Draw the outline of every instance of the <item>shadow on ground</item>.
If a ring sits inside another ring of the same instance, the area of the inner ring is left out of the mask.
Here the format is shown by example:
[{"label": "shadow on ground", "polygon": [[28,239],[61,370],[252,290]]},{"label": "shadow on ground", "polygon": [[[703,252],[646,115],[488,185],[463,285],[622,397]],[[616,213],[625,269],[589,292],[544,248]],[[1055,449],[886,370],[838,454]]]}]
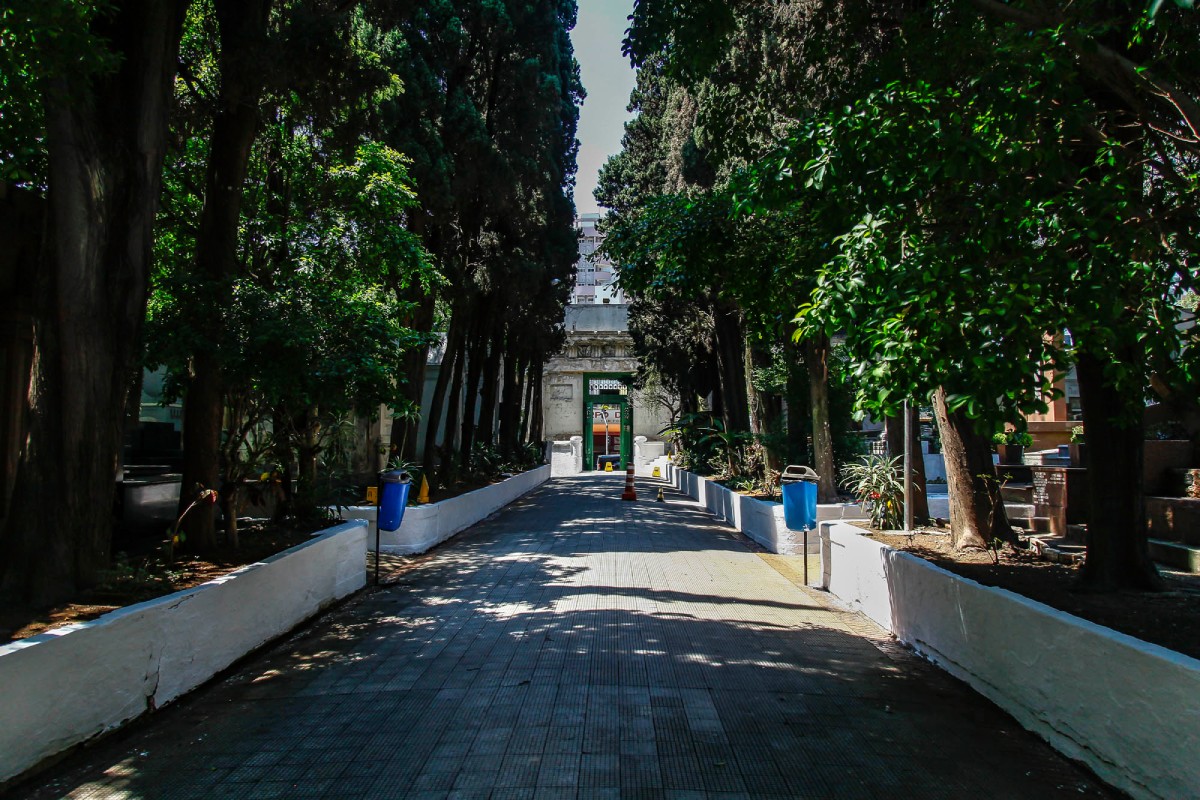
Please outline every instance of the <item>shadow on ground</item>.
[{"label": "shadow on ground", "polygon": [[621,482],[608,475],[553,481],[400,575],[397,584],[366,593],[224,679],[129,731],[78,754],[14,796],[99,798],[316,797],[345,798],[878,798],[1118,797],[1027,733],[992,704],[898,647],[876,647],[862,621],[828,607],[781,576],[691,503],[619,502]]}]

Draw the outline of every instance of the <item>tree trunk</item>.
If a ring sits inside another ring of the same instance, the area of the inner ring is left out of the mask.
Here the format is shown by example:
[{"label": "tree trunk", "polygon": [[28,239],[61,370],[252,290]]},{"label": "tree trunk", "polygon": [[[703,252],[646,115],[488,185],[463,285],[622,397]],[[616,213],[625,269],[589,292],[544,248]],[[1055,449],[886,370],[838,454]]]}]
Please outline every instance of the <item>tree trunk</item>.
[{"label": "tree trunk", "polygon": [[505,342],[502,323],[497,321],[496,330],[491,338],[482,374],[482,384],[480,398],[479,420],[476,430],[476,441],[488,447],[495,446],[497,400],[502,362],[508,359],[504,346]]},{"label": "tree trunk", "polygon": [[[232,289],[229,278],[239,271],[237,252],[241,204],[251,150],[258,130],[260,100],[263,90],[262,50],[266,37],[272,0],[215,0],[214,9],[219,28],[221,84],[211,137],[205,184],[205,197],[197,234],[195,271],[208,285],[208,307],[198,309],[197,326],[210,342],[219,343],[223,337],[218,310],[229,303]],[[219,354],[212,349],[193,354],[184,407],[184,455],[180,512],[194,499],[198,487],[215,488],[220,478],[219,452],[223,418],[224,382]],[[189,514],[183,524],[191,549],[206,550],[216,546],[214,506],[202,503]]]},{"label": "tree trunk", "polygon": [[[930,518],[929,513],[926,479],[922,449],[919,434],[919,410],[914,407],[909,410],[912,428],[914,432],[910,460],[912,476],[912,488],[913,518],[917,521],[926,521]],[[902,458],[904,454],[904,417],[887,417],[884,421],[884,439],[886,443],[888,458]]]},{"label": "tree trunk", "polygon": [[[407,351],[402,357],[402,368],[405,381],[402,390],[402,397],[420,410],[423,399],[426,369],[428,362],[428,347],[420,346]],[[391,446],[400,452],[401,458],[407,462],[415,462],[420,419],[419,415],[410,421],[398,421],[393,424],[391,432]],[[419,286],[414,290],[422,296],[398,298],[403,302],[413,302],[418,305],[412,316],[405,321],[406,326],[421,333],[428,333],[432,330],[435,308],[435,297],[425,294]]]},{"label": "tree trunk", "polygon": [[947,477],[950,503],[952,543],[956,549],[984,548],[997,539],[1011,542],[1014,536],[1004,508],[999,483],[995,478],[989,440],[975,430],[973,421],[961,412],[950,412],[947,405],[945,388],[939,387],[933,397],[935,413],[941,434]]},{"label": "tree trunk", "polygon": [[4,521],[8,514],[27,423],[26,407],[29,393],[33,350],[32,282],[28,278],[40,273],[47,207],[45,199],[30,191],[12,188],[0,181],[0,240],[6,244],[0,250],[0,535],[5,529]]},{"label": "tree trunk", "polygon": [[535,365],[530,361],[526,365],[523,377],[523,399],[521,409],[520,442],[523,445],[529,442],[536,441],[532,438],[533,428],[533,408]]},{"label": "tree trunk", "polygon": [[808,373],[813,436],[814,469],[818,475],[818,503],[837,503],[836,472],[833,455],[833,445],[829,405],[829,366],[830,342],[825,335],[804,340],[804,359]]},{"label": "tree trunk", "polygon": [[277,523],[281,522],[294,512],[296,494],[295,477],[293,471],[293,451],[291,443],[291,422],[284,408],[278,407],[272,410],[273,450],[276,460],[280,465],[280,496],[272,520]]},{"label": "tree trunk", "polygon": [[747,398],[747,409],[749,421],[749,431],[756,436],[760,436],[766,432],[763,420],[763,399],[761,393],[755,388],[753,379],[755,363],[754,348],[747,337],[743,343],[743,368],[746,379],[744,384]]},{"label": "tree trunk", "polygon": [[463,397],[463,388],[469,360],[471,356],[467,336],[469,326],[465,323],[459,342],[457,357],[454,367],[448,401],[444,435],[440,447],[442,457],[447,458],[456,452],[458,437],[462,427],[461,412]]},{"label": "tree trunk", "polygon": [[9,511],[0,531],[0,592],[5,598],[44,606],[69,596],[77,588],[94,584],[109,558],[117,455],[122,443],[129,374],[138,361],[169,111],[185,2],[181,0],[128,0],[93,18],[92,28],[119,57],[115,71],[94,75],[81,70],[47,84],[44,100],[48,162],[47,225],[40,250],[41,268],[19,278],[31,303],[29,316],[17,320],[20,336],[28,336],[29,392]]},{"label": "tree trunk", "polygon": [[498,435],[500,449],[506,458],[511,459],[518,449],[520,436],[519,429],[521,405],[521,387],[519,377],[522,373],[516,355],[508,353],[504,359],[502,374],[502,396],[500,404]]},{"label": "tree trunk", "polygon": [[740,316],[736,308],[721,301],[714,310],[716,350],[719,376],[722,418],[728,432],[744,432],[750,429],[749,409],[747,399],[743,339]]},{"label": "tree trunk", "polygon": [[[772,445],[768,446],[764,441],[765,465],[767,470],[781,472],[786,465],[785,454],[781,449],[782,442],[781,437],[784,429],[783,420],[783,407],[781,395],[752,389],[754,398],[752,405],[756,405],[759,421],[760,433],[767,436]],[[752,367],[758,371],[771,367],[771,353],[760,348],[752,348]],[[750,380],[751,388],[754,380]]]},{"label": "tree trunk", "polygon": [[[1088,447],[1088,502],[1087,557],[1080,576],[1081,585],[1092,591],[1113,591],[1121,589],[1150,590],[1161,588],[1161,579],[1149,556],[1143,489],[1144,436],[1141,398],[1120,391],[1105,380],[1105,367],[1113,358],[1098,356],[1086,350],[1080,353],[1076,365]],[[1136,364],[1141,360],[1131,353],[1119,353],[1124,363]]]},{"label": "tree trunk", "polygon": [[[425,411],[426,427],[423,456],[423,473],[433,486],[435,482],[435,469],[437,465],[437,454],[438,438],[447,389],[460,358],[461,340],[458,331],[461,327],[452,320],[447,335],[447,342],[429,408]],[[452,429],[453,422],[448,419],[446,427],[447,432]]]},{"label": "tree trunk", "polygon": [[459,448],[461,462],[464,469],[470,469],[476,428],[476,414],[479,397],[479,390],[483,365],[486,356],[487,338],[480,329],[483,325],[475,325],[473,331],[474,335],[469,348],[469,359],[466,372],[465,391],[463,398],[463,410],[461,422]]},{"label": "tree trunk", "polygon": [[531,419],[529,441],[542,442],[544,438],[543,427],[544,423],[543,404],[543,387],[544,365],[539,359],[535,365],[531,379],[533,383],[533,397],[530,409]]}]

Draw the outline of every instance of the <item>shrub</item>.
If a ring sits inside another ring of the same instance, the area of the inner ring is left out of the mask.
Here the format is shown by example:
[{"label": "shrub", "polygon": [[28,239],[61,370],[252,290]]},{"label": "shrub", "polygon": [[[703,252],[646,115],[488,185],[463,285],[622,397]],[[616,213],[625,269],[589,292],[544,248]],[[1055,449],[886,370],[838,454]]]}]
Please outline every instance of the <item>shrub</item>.
[{"label": "shrub", "polygon": [[903,484],[901,477],[902,456],[890,459],[885,456],[869,455],[856,462],[845,465],[842,470],[843,481],[869,515],[873,526],[880,529],[895,529],[901,527]]}]

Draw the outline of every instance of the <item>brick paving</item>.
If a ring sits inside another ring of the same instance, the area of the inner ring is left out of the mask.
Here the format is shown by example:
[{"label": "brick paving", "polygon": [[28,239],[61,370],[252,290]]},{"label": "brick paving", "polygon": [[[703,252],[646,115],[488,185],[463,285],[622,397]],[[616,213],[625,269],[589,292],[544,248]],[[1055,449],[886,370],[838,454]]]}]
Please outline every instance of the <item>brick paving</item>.
[{"label": "brick paving", "polygon": [[802,798],[1072,798],[1121,796],[1057,754],[980,696],[899,647],[863,618],[836,610],[817,592],[798,587],[796,564],[756,553],[678,494],[658,505],[645,484],[639,503],[620,502],[623,475],[558,479],[448,543],[388,587],[364,593],[204,690],[65,761],[13,796],[36,798],[373,798],[531,800]]}]

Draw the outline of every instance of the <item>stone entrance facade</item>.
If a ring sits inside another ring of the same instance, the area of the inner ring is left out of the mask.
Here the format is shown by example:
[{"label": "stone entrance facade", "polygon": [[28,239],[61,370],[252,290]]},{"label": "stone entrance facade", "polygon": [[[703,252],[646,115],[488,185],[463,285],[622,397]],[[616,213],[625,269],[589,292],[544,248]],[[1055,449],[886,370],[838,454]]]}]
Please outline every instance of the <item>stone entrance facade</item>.
[{"label": "stone entrance facade", "polygon": [[642,467],[664,453],[662,429],[670,423],[670,411],[664,403],[652,401],[632,388],[631,380],[638,367],[628,329],[628,306],[624,304],[586,304],[566,306],[567,341],[562,351],[549,361],[544,372],[543,399],[544,430],[547,439],[548,459],[556,476],[604,468],[610,462],[615,470],[623,470],[630,462]]}]

